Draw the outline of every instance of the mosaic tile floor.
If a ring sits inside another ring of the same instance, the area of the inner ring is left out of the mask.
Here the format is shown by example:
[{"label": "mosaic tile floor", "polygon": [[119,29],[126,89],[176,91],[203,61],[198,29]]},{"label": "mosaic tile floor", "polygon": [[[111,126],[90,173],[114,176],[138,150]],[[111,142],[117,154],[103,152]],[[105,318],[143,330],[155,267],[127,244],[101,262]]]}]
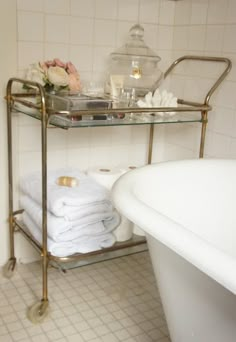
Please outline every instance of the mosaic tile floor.
[{"label": "mosaic tile floor", "polygon": [[17,270],[11,279],[0,277],[0,341],[4,342],[15,341],[24,341],[41,342],[54,341],[61,342],[65,341],[72,342],[170,342],[161,304],[150,261],[148,251],[90,265],[70,270],[64,274],[57,269],[50,267],[48,274],[50,313],[42,324],[32,324],[26,317],[26,308],[41,298],[42,287],[40,263],[22,264],[18,265]]}]

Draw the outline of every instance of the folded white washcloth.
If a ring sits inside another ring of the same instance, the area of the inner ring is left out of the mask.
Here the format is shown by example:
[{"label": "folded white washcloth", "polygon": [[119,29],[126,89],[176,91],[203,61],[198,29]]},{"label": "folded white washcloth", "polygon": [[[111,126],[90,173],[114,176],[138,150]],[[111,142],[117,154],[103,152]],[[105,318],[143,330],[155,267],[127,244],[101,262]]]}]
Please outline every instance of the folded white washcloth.
[{"label": "folded white washcloth", "polygon": [[[68,211],[70,213],[76,211],[76,207],[80,207],[84,208],[91,205],[97,204],[109,199],[109,192],[94,180],[79,170],[73,169],[62,169],[60,170],[52,171],[48,172],[47,181],[47,200],[48,210],[57,216],[66,216]],[[41,172],[35,173],[24,177],[20,182],[20,188],[23,193],[31,197],[36,202],[41,205],[42,201],[42,183]],[[75,177],[79,182],[79,186],[71,187],[61,186],[56,183],[59,176],[64,176]],[[72,211],[69,207],[73,207]]]},{"label": "folded white washcloth", "polygon": [[[84,236],[70,241],[56,242],[48,237],[47,242],[47,250],[53,255],[59,257],[64,257],[72,255],[76,253],[88,253],[94,251],[99,250],[103,248],[110,247],[115,243],[116,239],[112,233],[107,233],[97,236]],[[27,213],[23,212],[22,217],[23,221],[35,239],[41,244],[42,242],[42,233],[34,223]]]},{"label": "folded white washcloth", "polygon": [[[142,108],[147,107],[147,108],[158,107],[176,107],[178,106],[177,99],[171,92],[167,92],[166,90],[161,91],[160,91],[158,87],[152,95],[152,92],[148,92],[143,100],[140,99],[137,103],[138,106]],[[158,112],[154,113],[162,116],[166,114],[169,115],[173,115],[177,113],[175,112]]]},{"label": "folded white washcloth", "polygon": [[[70,240],[85,234],[90,235],[97,235],[101,233],[108,232],[114,230],[118,226],[120,221],[119,214],[113,210],[111,205],[103,206],[103,211],[97,212],[94,210],[89,214],[76,219],[77,220],[70,221],[64,217],[59,217],[54,215],[48,211],[47,214],[47,230],[48,236],[56,241],[63,241]],[[38,229],[42,229],[42,210],[41,206],[28,196],[25,195],[21,197],[20,202],[21,206],[30,217]],[[98,209],[102,209],[101,205]],[[76,211],[80,212],[80,208]]]}]

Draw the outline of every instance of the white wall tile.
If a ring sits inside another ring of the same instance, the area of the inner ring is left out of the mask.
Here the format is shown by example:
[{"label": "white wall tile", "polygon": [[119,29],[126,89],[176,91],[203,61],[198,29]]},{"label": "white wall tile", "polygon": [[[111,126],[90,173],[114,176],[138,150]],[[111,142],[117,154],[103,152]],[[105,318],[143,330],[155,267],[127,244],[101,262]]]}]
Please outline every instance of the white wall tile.
[{"label": "white wall tile", "polygon": [[38,127],[34,126],[29,127],[25,126],[21,126],[20,128],[19,126],[19,149],[20,153],[23,152],[27,151],[28,152],[39,152],[41,148],[40,137],[40,130]]},{"label": "white wall tile", "polygon": [[159,14],[159,18],[158,23],[164,25],[172,25],[174,24],[175,16],[175,8],[176,4],[174,1],[170,1],[162,0],[160,2]]},{"label": "white wall tile", "polygon": [[227,136],[235,136],[236,138],[236,132],[234,132],[234,122],[235,116],[234,114],[235,110],[227,108],[222,107],[218,107],[214,114],[214,123],[212,128],[214,132],[222,134]]},{"label": "white wall tile", "polygon": [[124,145],[116,145],[112,146],[112,154],[110,162],[110,166],[112,167],[125,168],[129,165],[129,149]]},{"label": "white wall tile", "polygon": [[208,0],[194,0],[192,1],[191,14],[190,23],[193,24],[205,24],[207,19]]},{"label": "white wall tile", "polygon": [[230,156],[230,147],[231,141],[230,137],[220,134],[218,134],[214,132],[209,132],[208,130],[207,135],[205,150],[205,154],[211,157],[224,158],[229,158]]},{"label": "white wall tile", "polygon": [[46,13],[60,14],[64,15],[68,15],[70,12],[70,0],[49,0],[51,1],[47,1],[46,0],[44,9]]},{"label": "white wall tile", "polygon": [[45,60],[52,60],[50,59],[58,58],[62,60],[63,61],[68,61],[69,59],[69,46],[68,44],[58,43],[45,43],[45,57],[44,55]]},{"label": "white wall tile", "polygon": [[71,15],[74,16],[86,17],[93,18],[95,13],[95,0],[71,0]]},{"label": "white wall tile", "polygon": [[67,153],[67,166],[69,167],[73,167],[78,168],[84,171],[88,169],[89,165],[90,154],[90,150],[89,148],[83,147],[78,148],[80,146],[78,143],[77,147],[77,149],[68,148]]},{"label": "white wall tile", "polygon": [[161,50],[170,50],[172,49],[173,39],[173,27],[171,26],[166,26],[161,25],[159,28],[158,37],[157,48]]},{"label": "white wall tile", "polygon": [[188,47],[188,43],[189,31],[187,26],[176,26],[174,30],[173,37],[173,49],[176,50],[186,50]]},{"label": "white wall tile", "polygon": [[100,127],[95,129],[94,129],[91,135],[90,142],[91,140],[91,147],[104,146],[110,146],[111,144],[111,129],[108,127]]},{"label": "white wall tile", "polygon": [[118,0],[95,0],[95,17],[97,18],[108,19],[112,20],[117,18],[118,2]]},{"label": "white wall tile", "polygon": [[181,146],[190,150],[194,150],[199,149],[200,135],[201,126],[199,125],[195,126],[185,123],[187,124],[179,125],[170,125],[166,128],[165,133],[166,131],[165,139],[168,143]]},{"label": "white wall tile", "polygon": [[69,58],[75,65],[78,69],[79,72],[90,71],[92,70],[93,58],[93,48],[92,46],[76,45],[72,45],[74,46],[70,46],[70,49]]},{"label": "white wall tile", "polygon": [[112,144],[125,145],[129,145],[131,142],[131,128],[127,126],[128,127],[112,127],[111,130],[111,138]]},{"label": "white wall tile", "polygon": [[59,168],[63,168],[67,166],[67,151],[64,149],[60,150],[55,150],[51,151],[49,150],[47,155],[48,165],[48,170],[54,170]]},{"label": "white wall tile", "polygon": [[69,16],[53,15],[47,15],[46,17],[45,38],[46,42],[59,43],[67,43],[69,42],[70,34],[70,20]]},{"label": "white wall tile", "polygon": [[222,49],[224,33],[224,26],[222,25],[208,25],[207,29],[206,30],[206,35],[205,50],[210,51],[221,51]]},{"label": "white wall tile", "polygon": [[56,128],[51,128],[47,130],[47,136],[48,150],[51,151],[58,150],[62,150],[66,148],[66,131]]},{"label": "white wall tile", "polygon": [[44,60],[44,48],[43,43],[38,42],[19,42],[18,45],[18,65],[19,69],[23,69],[27,68],[31,64],[40,61]]},{"label": "white wall tile", "polygon": [[38,150],[38,152],[34,152],[26,151],[25,152],[21,151],[20,155],[19,164],[19,179],[22,177],[31,173],[34,172],[41,170],[41,154]]},{"label": "white wall tile", "polygon": [[134,21],[138,22],[139,14],[139,0],[118,0],[118,19],[123,20]]},{"label": "white wall tile", "polygon": [[236,35],[236,25],[226,25],[225,28],[224,34],[223,51],[225,53],[236,53],[236,44],[234,43]]},{"label": "white wall tile", "polygon": [[226,18],[227,14],[228,6],[228,0],[209,0],[208,13],[207,20],[208,24],[221,24],[225,23]]},{"label": "white wall tile", "polygon": [[140,0],[139,15],[139,19],[141,23],[152,23],[157,24],[158,22],[159,17],[160,5],[159,0]]},{"label": "white wall tile", "polygon": [[152,24],[143,24],[144,32],[144,40],[147,46],[152,49],[158,54],[157,48],[158,42],[158,25]]},{"label": "white wall tile", "polygon": [[217,105],[226,107],[227,108],[235,109],[236,105],[236,96],[235,98],[236,90],[236,83],[234,82],[228,81],[224,81],[220,87],[215,102]]},{"label": "white wall tile", "polygon": [[135,22],[125,21],[118,21],[117,24],[117,32],[116,43],[116,47],[120,47],[124,45],[129,38],[130,34],[130,30],[132,26],[136,24]]},{"label": "white wall tile", "polygon": [[146,144],[131,144],[133,145],[129,146],[129,164],[132,165],[137,165],[139,166],[144,165],[147,163],[148,155],[147,148]]},{"label": "white wall tile", "polygon": [[108,145],[104,146],[98,146],[95,148],[90,148],[89,153],[89,167],[105,167],[103,168],[109,167],[110,164],[111,166],[112,152],[112,148]]},{"label": "white wall tile", "polygon": [[39,0],[35,1],[29,0],[17,0],[17,9],[19,10],[34,11],[38,12],[39,11],[43,11],[44,5],[44,0]]},{"label": "white wall tile", "polygon": [[143,126],[135,126],[131,127],[131,143],[134,144],[145,144],[149,142],[149,131],[150,127],[145,125]]},{"label": "white wall tile", "polygon": [[96,45],[111,46],[115,46],[116,41],[116,37],[117,27],[116,22],[111,20],[104,20],[100,19],[102,20],[95,20],[94,25],[94,33],[95,31],[94,38],[94,44]]},{"label": "white wall tile", "polygon": [[236,159],[236,140],[235,138],[230,140],[229,154],[230,158],[232,158]]},{"label": "white wall tile", "polygon": [[205,40],[205,27],[201,25],[197,26],[194,25],[189,27],[189,35],[188,48],[189,50],[198,51],[202,51],[204,50]]},{"label": "white wall tile", "polygon": [[226,21],[227,23],[231,23],[236,24],[236,4],[235,0],[228,0],[228,5]]},{"label": "white wall tile", "polygon": [[78,129],[74,129],[68,130],[67,135],[67,146],[69,150],[72,148],[74,149],[79,148],[88,148],[90,145],[90,136],[92,132],[89,128],[83,128],[79,130]]},{"label": "white wall tile", "polygon": [[98,46],[93,48],[93,71],[97,73],[98,72],[106,73],[108,70],[109,56],[113,49],[112,47],[102,47]]},{"label": "white wall tile", "polygon": [[70,40],[71,44],[78,44],[91,45],[93,42],[94,23],[92,18],[80,18],[79,21],[77,17],[72,17],[70,20]]},{"label": "white wall tile", "polygon": [[[162,51],[156,50],[158,51],[158,55],[161,57],[161,61],[158,64],[159,67],[162,72],[165,72],[169,67],[173,61],[173,59],[172,52],[169,50],[160,50]],[[168,79],[166,81],[167,85],[169,84],[170,80],[169,76]]]},{"label": "white wall tile", "polygon": [[186,25],[190,23],[191,15],[191,1],[187,0],[185,1],[177,1],[175,7],[175,24],[178,25]]},{"label": "white wall tile", "polygon": [[35,42],[36,41],[43,41],[44,35],[44,17],[42,13],[26,12],[20,12],[18,15],[18,39],[20,40],[31,41]]},{"label": "white wall tile", "polygon": [[231,68],[230,72],[227,77],[227,80],[230,80],[236,82],[236,66],[235,68],[236,62],[236,54],[231,54],[227,53],[226,56],[227,57],[231,60],[232,64],[232,68]]}]

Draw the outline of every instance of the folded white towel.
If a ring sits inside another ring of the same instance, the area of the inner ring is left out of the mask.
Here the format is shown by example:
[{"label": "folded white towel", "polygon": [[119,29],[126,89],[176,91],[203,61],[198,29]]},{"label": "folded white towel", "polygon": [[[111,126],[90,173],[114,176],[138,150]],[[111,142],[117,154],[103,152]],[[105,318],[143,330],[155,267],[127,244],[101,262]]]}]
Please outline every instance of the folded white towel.
[{"label": "folded white towel", "polygon": [[[99,212],[94,211],[89,216],[89,214],[73,221],[69,221],[67,218],[55,216],[48,211],[47,216],[47,228],[48,236],[56,241],[66,241],[71,239],[76,238],[85,234],[90,235],[97,235],[105,232],[109,232],[115,229],[119,225],[120,221],[119,214],[113,210],[111,205],[105,206],[103,207],[103,211]],[[28,196],[25,195],[21,197],[20,202],[21,206],[31,218],[34,223],[38,228],[38,229],[42,229],[42,210],[41,206]],[[102,205],[99,206],[98,209],[102,209]]]},{"label": "folded white towel", "polygon": [[[102,186],[97,183],[91,178],[79,170],[71,169],[60,169],[62,170],[50,171],[48,172],[47,191],[48,210],[57,216],[66,216],[67,214],[75,211],[77,207],[85,208],[88,206],[101,203],[109,198],[109,192]],[[37,172],[23,178],[20,183],[20,187],[21,191],[31,197],[36,202],[41,205],[42,201],[42,192],[41,173]],[[79,180],[79,185],[74,187],[69,187],[57,185],[56,182],[59,176],[65,176],[74,177]]]},{"label": "folded white towel", "polygon": [[[84,236],[70,241],[60,242],[56,242],[48,237],[47,242],[47,249],[52,255],[60,257],[64,257],[78,253],[87,253],[111,246],[115,243],[116,239],[112,233],[106,233],[98,236]],[[42,233],[34,223],[27,213],[25,211],[22,215],[23,221],[35,239],[41,244],[42,242]]]}]

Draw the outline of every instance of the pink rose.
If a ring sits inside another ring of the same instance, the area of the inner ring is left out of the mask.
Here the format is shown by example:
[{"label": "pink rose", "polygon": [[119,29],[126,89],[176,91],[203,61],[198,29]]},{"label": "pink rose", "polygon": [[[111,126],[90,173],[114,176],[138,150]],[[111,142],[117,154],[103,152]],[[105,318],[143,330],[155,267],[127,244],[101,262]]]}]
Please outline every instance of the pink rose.
[{"label": "pink rose", "polygon": [[78,73],[76,68],[71,62],[67,62],[66,67],[68,73],[71,74],[77,74]]},{"label": "pink rose", "polygon": [[80,79],[79,78],[77,73],[77,75],[72,73],[67,76],[69,76],[69,80],[68,85],[69,83],[69,89],[72,91],[80,91],[81,89]]},{"label": "pink rose", "polygon": [[46,61],[45,63],[48,68],[51,66],[55,66],[56,65],[54,61],[50,60]]},{"label": "pink rose", "polygon": [[59,58],[56,58],[52,61],[54,61],[55,65],[63,68],[66,69],[66,64],[62,62]]}]

